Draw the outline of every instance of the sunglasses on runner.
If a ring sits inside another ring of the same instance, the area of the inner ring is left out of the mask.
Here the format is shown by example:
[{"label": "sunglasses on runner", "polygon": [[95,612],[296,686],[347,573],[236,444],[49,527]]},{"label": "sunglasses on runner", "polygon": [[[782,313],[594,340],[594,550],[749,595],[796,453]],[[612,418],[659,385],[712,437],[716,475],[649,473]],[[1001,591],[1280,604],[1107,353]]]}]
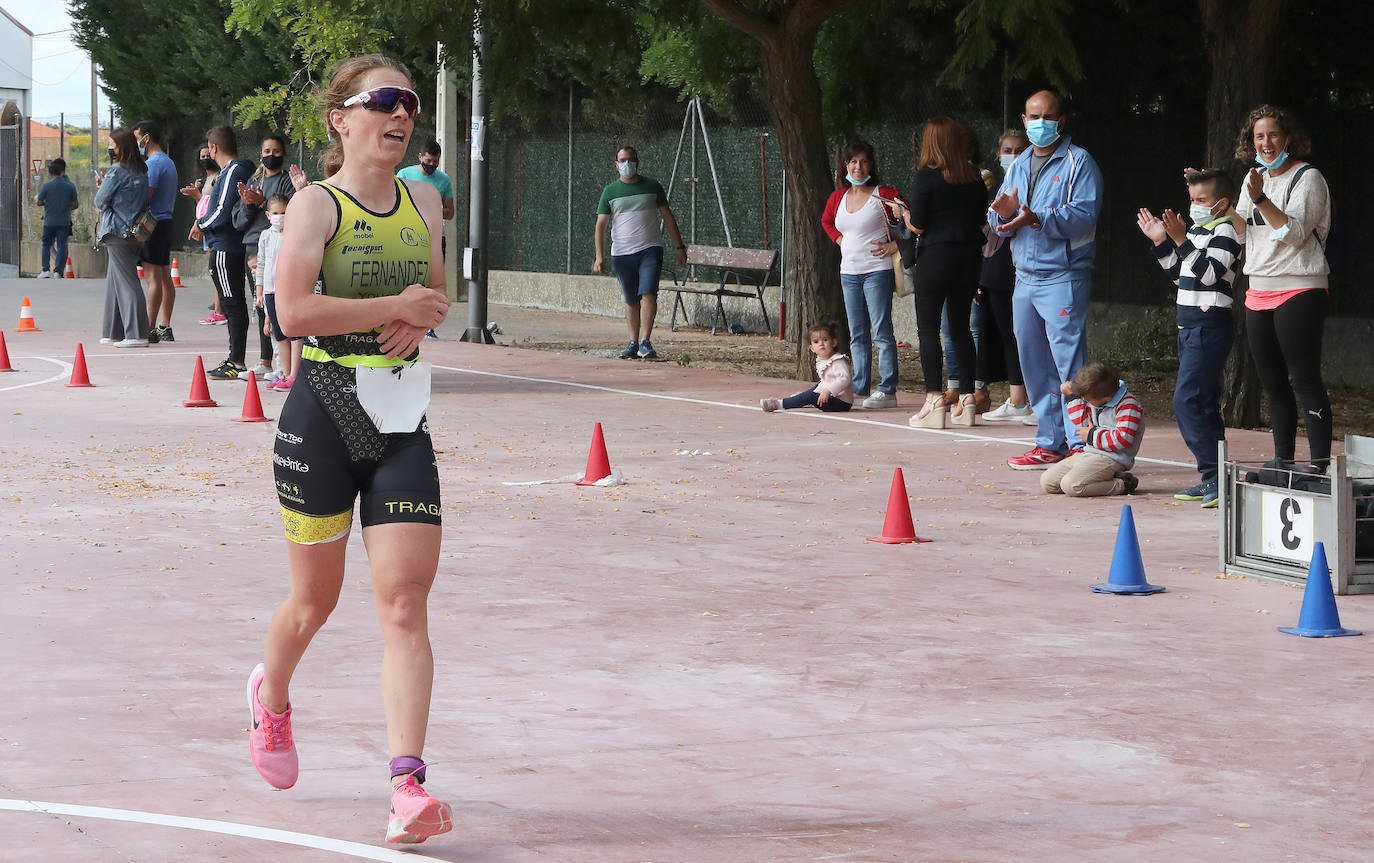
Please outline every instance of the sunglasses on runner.
[{"label": "sunglasses on runner", "polygon": [[361,104],[366,110],[390,113],[394,112],[398,104],[403,107],[408,116],[413,117],[420,112],[420,103],[418,94],[408,88],[387,86],[373,88],[350,97],[342,104],[345,108],[355,104]]}]

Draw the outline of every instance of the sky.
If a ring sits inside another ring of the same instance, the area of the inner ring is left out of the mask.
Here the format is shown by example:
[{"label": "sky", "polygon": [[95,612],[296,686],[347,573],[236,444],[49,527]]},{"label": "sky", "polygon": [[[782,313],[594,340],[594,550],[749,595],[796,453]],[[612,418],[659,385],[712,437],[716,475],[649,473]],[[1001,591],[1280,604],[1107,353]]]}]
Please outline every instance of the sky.
[{"label": "sky", "polygon": [[[79,125],[87,125],[90,108],[90,56],[75,45],[66,0],[39,0],[35,2],[17,2],[13,0],[0,0],[6,11],[34,33],[32,76],[34,80],[32,106],[34,120],[55,123],[64,111],[70,123],[74,117]],[[102,125],[106,124],[110,108],[108,97],[102,92],[97,96]]]}]

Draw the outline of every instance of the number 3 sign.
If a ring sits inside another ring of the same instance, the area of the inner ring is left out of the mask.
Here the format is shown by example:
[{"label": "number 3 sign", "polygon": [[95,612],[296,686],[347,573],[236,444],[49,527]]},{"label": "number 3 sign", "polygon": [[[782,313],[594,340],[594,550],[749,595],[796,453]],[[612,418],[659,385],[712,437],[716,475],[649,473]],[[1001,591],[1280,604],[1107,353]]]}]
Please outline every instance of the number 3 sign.
[{"label": "number 3 sign", "polygon": [[1261,552],[1266,555],[1302,563],[1310,562],[1314,538],[1313,513],[1316,503],[1309,498],[1292,496],[1274,492],[1264,492],[1262,498]]}]

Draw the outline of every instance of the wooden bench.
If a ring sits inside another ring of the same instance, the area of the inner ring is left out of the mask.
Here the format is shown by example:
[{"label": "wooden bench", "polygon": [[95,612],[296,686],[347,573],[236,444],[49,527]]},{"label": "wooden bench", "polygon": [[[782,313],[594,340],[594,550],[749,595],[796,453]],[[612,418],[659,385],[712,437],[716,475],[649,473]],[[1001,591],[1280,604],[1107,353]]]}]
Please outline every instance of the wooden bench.
[{"label": "wooden bench", "polygon": [[693,245],[688,247],[687,262],[689,267],[708,267],[719,271],[719,280],[714,284],[689,282],[687,272],[680,277],[674,273],[672,290],[676,292],[670,323],[670,331],[675,331],[677,313],[681,310],[685,321],[689,319],[681,294],[686,293],[716,296],[716,307],[712,320],[711,333],[716,335],[718,327],[727,327],[727,320],[723,305],[723,296],[754,298],[759,301],[766,331],[772,331],[764,301],[764,289],[777,257],[777,251],[726,247]]}]

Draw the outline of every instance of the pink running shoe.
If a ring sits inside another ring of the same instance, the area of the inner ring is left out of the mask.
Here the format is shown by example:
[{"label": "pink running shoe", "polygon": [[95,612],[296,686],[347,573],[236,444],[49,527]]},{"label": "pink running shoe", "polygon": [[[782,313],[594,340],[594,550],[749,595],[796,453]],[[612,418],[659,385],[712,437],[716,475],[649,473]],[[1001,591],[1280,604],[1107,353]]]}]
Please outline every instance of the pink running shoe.
[{"label": "pink running shoe", "polygon": [[429,796],[413,776],[408,776],[394,786],[391,799],[391,811],[386,838],[388,843],[411,844],[419,843],[430,837],[449,832],[453,828],[452,811],[450,805]]},{"label": "pink running shoe", "polygon": [[227,317],[220,313],[213,313],[197,322],[201,325],[209,325],[222,324],[227,321]]},{"label": "pink running shoe", "polygon": [[282,391],[289,391],[292,387],[294,383],[294,377],[288,377],[284,376],[275,381],[275,388]]},{"label": "pink running shoe", "polygon": [[286,790],[294,785],[298,776],[298,756],[293,744],[289,705],[283,714],[273,714],[258,701],[257,693],[265,673],[263,664],[259,663],[248,678],[247,694],[252,720],[250,731],[250,751],[253,763],[260,774],[272,787]]}]

